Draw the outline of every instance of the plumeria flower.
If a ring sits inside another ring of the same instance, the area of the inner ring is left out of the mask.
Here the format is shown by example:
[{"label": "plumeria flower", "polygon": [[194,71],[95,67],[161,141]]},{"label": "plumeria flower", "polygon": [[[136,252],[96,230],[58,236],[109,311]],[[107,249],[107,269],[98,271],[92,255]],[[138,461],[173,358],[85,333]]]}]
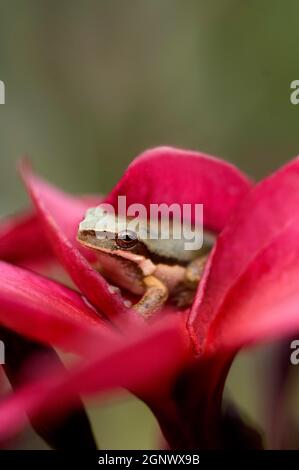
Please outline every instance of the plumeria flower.
[{"label": "plumeria flower", "polygon": [[[129,204],[138,202],[146,207],[153,203],[204,204],[204,227],[217,234],[217,240],[209,256],[192,307],[183,309],[166,306],[148,321],[127,305],[127,293],[112,291],[106,279],[94,268],[95,254],[79,245],[76,240],[78,226],[91,202],[91,197],[81,198],[67,195],[36,176],[26,164],[22,166],[22,175],[35,210],[3,224],[0,230],[0,306],[0,322],[5,328],[46,347],[50,346],[77,354],[67,371],[51,359],[30,361],[33,377],[19,382],[12,393],[0,402],[0,438],[5,439],[20,430],[26,423],[25,412],[32,422],[44,427],[55,417],[80,406],[78,395],[102,396],[124,387],[142,399],[155,414],[169,449],[247,447],[261,447],[261,442],[256,433],[244,425],[236,414],[223,414],[222,398],[225,381],[233,360],[240,349],[292,335],[299,331],[299,162],[296,158],[274,174],[255,185],[235,167],[219,159],[195,152],[162,147],[148,151],[134,160],[111,193],[105,198],[92,198],[93,202],[108,202],[116,207],[118,195],[125,195]],[[53,258],[57,259],[69,275],[75,287],[71,288],[34,272]]]}]

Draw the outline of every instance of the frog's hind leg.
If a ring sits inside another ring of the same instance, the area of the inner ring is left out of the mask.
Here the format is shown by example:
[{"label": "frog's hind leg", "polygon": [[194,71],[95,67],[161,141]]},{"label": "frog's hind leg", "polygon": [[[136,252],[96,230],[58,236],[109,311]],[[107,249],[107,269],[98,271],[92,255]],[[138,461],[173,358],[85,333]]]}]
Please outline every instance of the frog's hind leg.
[{"label": "frog's hind leg", "polygon": [[[203,256],[191,261],[185,269],[179,266],[171,267],[160,265],[155,273],[159,278],[153,275],[146,276],[143,281],[145,287],[145,291],[139,302],[133,306],[143,316],[148,317],[162,306],[167,300],[170,295],[173,302],[180,308],[185,308],[191,305],[193,301],[199,281],[200,280],[207,260],[207,256]],[[173,282],[169,282],[171,277]]]},{"label": "frog's hind leg", "polygon": [[136,309],[142,316],[148,317],[154,312],[160,308],[166,301],[168,297],[168,289],[159,279],[154,276],[149,275],[144,278],[145,292],[139,302],[134,305],[134,309]]},{"label": "frog's hind leg", "polygon": [[196,289],[199,282],[202,276],[204,268],[205,267],[208,256],[209,255],[207,255],[196,258],[187,265],[185,272],[185,281],[188,287]]},{"label": "frog's hind leg", "polygon": [[207,260],[207,255],[195,259],[186,266],[184,273],[184,277],[183,281],[179,283],[172,293],[172,299],[171,299],[176,306],[182,309],[184,309],[191,306],[193,302],[197,289],[200,280]]}]

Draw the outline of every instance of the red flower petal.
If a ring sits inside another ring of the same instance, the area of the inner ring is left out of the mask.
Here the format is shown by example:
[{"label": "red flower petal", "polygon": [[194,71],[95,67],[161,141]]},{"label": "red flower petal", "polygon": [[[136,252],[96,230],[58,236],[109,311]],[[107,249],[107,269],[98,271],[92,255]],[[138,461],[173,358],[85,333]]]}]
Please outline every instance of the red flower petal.
[{"label": "red flower petal", "polygon": [[117,207],[117,195],[127,196],[127,205],[134,203],[141,203],[148,207],[150,203],[204,204],[204,221],[206,228],[217,232],[222,230],[234,208],[252,185],[248,178],[232,165],[226,162],[202,153],[168,147],[160,147],[146,151],[132,162],[122,178],[104,202],[110,203]]},{"label": "red flower petal", "polygon": [[[36,372],[36,367],[32,367],[34,360],[38,360],[38,378],[44,369],[41,361],[47,365],[50,363],[52,367],[56,367],[64,371],[65,367],[56,351],[51,347],[42,344],[28,339],[0,325],[0,337],[5,345],[5,363],[3,366],[6,375],[13,389],[18,387],[24,383],[24,377],[33,379]],[[50,447],[56,449],[64,450],[71,447],[78,449],[96,449],[96,446],[87,414],[81,401],[77,396],[77,405],[76,410],[72,410],[63,417],[59,416],[55,416],[47,426],[39,421],[31,420],[31,424],[37,434],[41,436]]]},{"label": "red flower petal", "polygon": [[79,294],[55,282],[15,266],[0,261],[0,323],[5,326],[23,335],[41,342],[77,351],[84,352],[88,341],[99,341],[107,329],[104,322]]},{"label": "red flower petal", "polygon": [[50,248],[45,238],[37,216],[33,211],[26,211],[28,212],[7,218],[1,221],[0,226],[0,259],[14,263],[24,262],[38,258],[49,256]]},{"label": "red flower petal", "polygon": [[299,331],[299,212],[293,219],[274,239],[271,243],[258,254],[227,295],[218,314],[209,331],[208,343],[215,348],[227,348],[235,350],[248,344],[255,344],[262,341],[273,340]]},{"label": "red flower petal", "polygon": [[[40,220],[54,252],[75,283],[86,296],[92,304],[109,316],[115,317],[123,314],[124,319],[133,318],[133,315],[124,305],[121,296],[109,292],[108,284],[104,278],[97,272],[92,267],[86,258],[93,261],[94,257],[90,250],[83,250],[76,241],[76,236],[79,223],[83,218],[87,205],[80,200],[65,194],[47,183],[33,174],[27,166],[23,166],[22,173],[27,187],[40,218]],[[137,315],[134,317],[137,322]],[[84,251],[84,257],[81,251]]]},{"label": "red flower petal", "polygon": [[[203,353],[199,357],[199,368],[192,378],[192,391],[186,400],[189,404],[193,402],[192,415],[197,416],[197,429],[207,430],[205,439],[219,433],[222,392],[230,365],[238,349],[243,346],[284,336],[299,331],[299,266],[298,262],[299,256],[299,159],[297,158],[277,172],[260,183],[245,196],[225,228],[219,236],[207,266],[189,318],[188,326],[197,351]],[[195,378],[199,374],[205,374],[205,381],[201,383]]]},{"label": "red flower petal", "polygon": [[98,393],[102,394],[110,390],[121,387],[140,392],[145,391],[147,395],[154,386],[156,390],[158,382],[160,390],[171,380],[185,361],[188,349],[181,328],[181,321],[168,321],[158,326],[149,329],[145,328],[137,335],[131,336],[105,348],[92,360],[73,368],[68,374],[54,373],[49,377],[23,387],[0,404],[0,436],[7,438],[26,424],[24,411],[32,418],[39,416],[45,418],[44,413],[62,413],[75,404],[72,401],[75,393],[83,393],[87,395]]},{"label": "red flower petal", "polygon": [[[212,347],[227,335],[231,335],[233,326],[237,328],[240,335],[244,323],[244,334],[248,326],[242,311],[246,304],[248,295],[250,294],[251,310],[247,309],[248,321],[256,321],[255,308],[260,307],[264,310],[265,328],[271,330],[269,305],[267,298],[271,282],[261,284],[261,276],[266,274],[267,263],[270,263],[268,277],[271,281],[274,289],[285,291],[286,287],[282,283],[282,276],[292,276],[288,271],[291,267],[285,266],[283,255],[285,248],[282,244],[287,245],[290,255],[297,250],[294,224],[298,216],[299,198],[299,159],[296,159],[282,169],[263,181],[249,192],[241,202],[230,221],[218,238],[217,242],[210,259],[189,319],[189,326],[193,339],[202,345],[205,338],[206,346]],[[227,310],[226,303],[229,296],[234,299],[235,305],[230,304],[231,312],[226,314]],[[248,294],[242,277],[252,284],[248,286]],[[258,329],[262,327],[262,317],[260,317]],[[277,246],[274,253],[272,246]],[[225,318],[225,324],[221,321]],[[273,316],[273,326],[275,321]]]},{"label": "red flower petal", "polygon": [[[50,246],[42,228],[39,218],[35,211],[31,210],[26,210],[28,211],[2,219],[0,223],[0,259],[16,264],[27,265],[35,262],[40,263],[52,259],[53,255]],[[86,210],[90,207],[100,204],[103,198],[95,195],[85,195],[80,197],[82,206],[81,212]]]}]

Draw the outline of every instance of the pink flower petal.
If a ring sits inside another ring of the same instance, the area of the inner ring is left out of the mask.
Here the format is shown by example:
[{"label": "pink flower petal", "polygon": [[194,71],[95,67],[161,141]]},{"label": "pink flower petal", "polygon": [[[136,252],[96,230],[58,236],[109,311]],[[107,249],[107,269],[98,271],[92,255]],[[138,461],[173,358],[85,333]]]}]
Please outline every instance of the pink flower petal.
[{"label": "pink flower petal", "polygon": [[4,219],[0,223],[0,259],[14,263],[25,262],[25,261],[47,257],[50,255],[50,248],[44,235],[37,216],[33,211],[28,211],[24,213]]},{"label": "pink flower petal", "polygon": [[88,395],[102,394],[116,388],[123,387],[139,393],[145,390],[147,395],[152,388],[156,389],[159,382],[160,390],[172,380],[188,356],[188,347],[181,329],[181,321],[168,321],[149,329],[145,328],[137,334],[128,336],[112,346],[105,347],[91,360],[73,367],[67,375],[56,372],[45,378],[21,388],[0,404],[0,438],[6,438],[18,431],[26,424],[25,411],[32,418],[40,417],[45,420],[54,413],[64,413],[70,407],[74,406],[74,394],[81,393]]},{"label": "pink flower petal", "polygon": [[104,278],[92,267],[89,261],[94,260],[94,254],[89,250],[82,250],[76,238],[79,222],[83,219],[86,208],[86,204],[80,200],[65,194],[36,176],[32,172],[27,165],[23,165],[22,173],[28,190],[38,213],[41,223],[51,245],[52,249],[75,283],[88,299],[94,305],[107,315],[115,318],[121,316],[127,321],[128,317],[138,319],[124,304],[121,296],[111,294],[108,284]]},{"label": "pink flower petal", "polygon": [[159,147],[143,153],[131,163],[124,175],[105,201],[117,207],[117,196],[122,195],[127,197],[127,204],[142,203],[147,207],[152,203],[203,204],[204,208],[204,223],[207,229],[218,232],[222,230],[233,210],[240,200],[252,185],[250,180],[234,166],[226,162],[202,153],[168,147]]},{"label": "pink flower petal", "polygon": [[293,219],[272,241],[269,245],[262,249],[227,295],[217,317],[211,326],[207,343],[214,348],[227,348],[231,350],[235,350],[246,345],[273,340],[294,334],[299,333],[299,213],[294,215]]},{"label": "pink flower petal", "polygon": [[75,351],[84,352],[88,343],[97,342],[106,334],[107,328],[105,323],[88,303],[77,293],[55,282],[23,269],[0,261],[0,323],[5,326],[29,338],[48,344]]},{"label": "pink flower petal", "polygon": [[[232,361],[239,348],[278,338],[299,332],[299,229],[299,159],[297,158],[274,174],[261,182],[245,196],[227,225],[219,236],[208,263],[189,318],[188,327],[196,349],[200,354],[197,369],[191,380],[193,387],[189,386],[190,394],[186,399],[192,415],[198,416],[194,426],[198,431],[208,429],[210,437],[220,432],[222,390]],[[205,374],[205,382],[195,379]]]},{"label": "pink flower petal", "polygon": [[[189,328],[195,343],[205,346],[211,347],[226,335],[230,335],[235,321],[235,326],[244,324],[244,333],[247,326],[242,311],[243,303],[250,293],[252,297],[250,301],[265,306],[264,318],[270,331],[270,318],[267,314],[265,300],[267,296],[266,285],[262,284],[264,291],[259,288],[261,276],[268,256],[267,248],[272,257],[271,262],[273,288],[279,291],[281,286],[282,277],[290,275],[283,266],[281,255],[283,247],[277,246],[276,253],[272,253],[271,246],[280,236],[291,252],[296,249],[292,235],[293,229],[292,224],[298,218],[299,196],[299,159],[295,159],[289,164],[259,184],[248,193],[237,208],[230,221],[219,236],[215,247],[212,253],[189,318]],[[256,290],[248,288],[248,295],[238,285],[242,277],[246,276],[247,270],[256,272]],[[231,306],[230,322],[223,312],[227,311],[226,303],[229,295],[233,296],[239,308]],[[257,319],[253,310],[247,312],[251,319]],[[216,321],[221,327],[221,331],[212,323]],[[292,242],[288,243],[289,231]],[[224,327],[221,317],[226,318]],[[261,317],[258,322],[264,322]]]},{"label": "pink flower petal", "polygon": [[[25,380],[34,379],[36,372],[39,379],[42,370],[46,373],[48,364],[64,372],[65,368],[58,354],[53,348],[37,342],[28,339],[0,325],[0,339],[5,343],[5,363],[3,366],[6,375],[13,389],[17,389]],[[31,424],[37,434],[52,448],[61,450],[72,447],[80,449],[96,449],[96,446],[87,414],[81,401],[77,396],[77,408],[68,412],[61,420],[61,416],[55,416],[50,425],[45,427],[40,421],[31,420]],[[34,366],[34,361],[37,361],[38,368]]]},{"label": "pink flower petal", "polygon": [[[42,228],[39,218],[36,212],[28,209],[27,211],[5,218],[0,221],[0,259],[24,266],[27,265],[43,264],[53,259],[53,254],[50,246]],[[84,213],[88,208],[99,204],[104,198],[94,195],[85,195],[80,197],[80,214]]]}]

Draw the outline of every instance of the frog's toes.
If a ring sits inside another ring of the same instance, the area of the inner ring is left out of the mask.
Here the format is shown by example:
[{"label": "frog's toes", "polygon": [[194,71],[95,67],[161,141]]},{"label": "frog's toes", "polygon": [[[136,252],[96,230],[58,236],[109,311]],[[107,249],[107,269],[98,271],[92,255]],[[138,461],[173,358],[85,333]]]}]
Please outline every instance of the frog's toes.
[{"label": "frog's toes", "polygon": [[108,289],[111,294],[121,294],[121,293],[120,289],[116,286],[109,284],[108,285]]},{"label": "frog's toes", "polygon": [[119,287],[116,286],[111,284],[108,284],[108,291],[113,295],[117,294],[120,295],[123,301],[124,306],[128,308],[131,308],[133,304],[132,303],[131,301],[127,299],[123,299],[122,293]]},{"label": "frog's toes", "polygon": [[168,297],[168,289],[160,280],[153,276],[146,276],[144,279],[145,290],[144,294],[138,303],[133,306],[142,316],[148,317],[154,312],[160,308],[166,301]]}]

